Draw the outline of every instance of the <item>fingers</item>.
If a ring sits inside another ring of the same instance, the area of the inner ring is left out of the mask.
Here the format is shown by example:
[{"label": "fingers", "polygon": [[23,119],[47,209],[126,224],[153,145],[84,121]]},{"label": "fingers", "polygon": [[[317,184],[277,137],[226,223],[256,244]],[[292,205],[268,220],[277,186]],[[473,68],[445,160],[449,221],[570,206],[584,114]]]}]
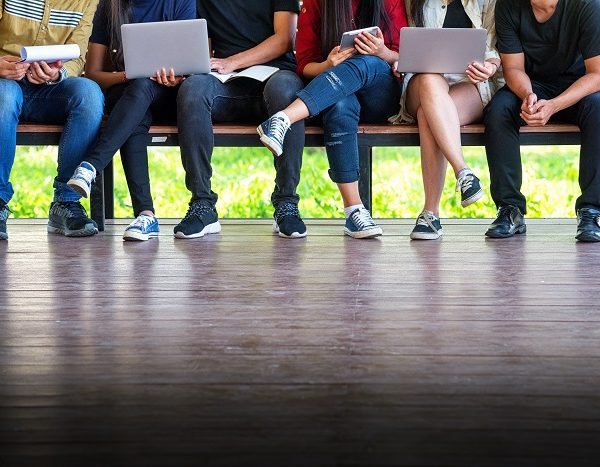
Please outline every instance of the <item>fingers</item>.
[{"label": "fingers", "polygon": [[472,64],[470,64],[466,70],[466,74],[470,77],[468,78],[474,79],[479,82],[487,80],[489,78],[489,74],[488,70],[483,67],[483,70],[477,67]]}]

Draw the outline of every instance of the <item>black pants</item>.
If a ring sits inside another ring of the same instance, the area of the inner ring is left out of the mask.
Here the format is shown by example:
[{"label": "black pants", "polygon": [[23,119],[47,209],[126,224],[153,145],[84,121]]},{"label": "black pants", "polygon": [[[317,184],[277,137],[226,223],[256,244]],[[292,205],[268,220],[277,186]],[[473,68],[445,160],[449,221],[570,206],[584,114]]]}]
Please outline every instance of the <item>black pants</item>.
[{"label": "black pants", "polygon": [[[526,123],[519,117],[522,101],[506,86],[498,91],[484,111],[485,135],[485,143],[491,179],[491,193],[496,206],[515,205],[524,213],[526,212],[526,199],[520,191],[522,182],[522,172],[519,137],[519,128]],[[581,141],[579,183],[582,194],[576,201],[575,210],[586,207],[600,208],[600,91],[584,98],[576,104],[554,115],[552,121],[578,124],[581,131]],[[533,82],[533,91],[540,99],[552,99],[563,92],[564,88]]]},{"label": "black pants", "polygon": [[[202,200],[215,206],[217,199],[217,194],[211,190],[211,179],[212,173],[211,160],[214,144],[214,139],[212,123],[258,123],[289,105],[296,98],[296,94],[303,86],[302,80],[292,71],[279,71],[265,83],[243,78],[223,84],[211,75],[197,75],[190,77],[181,85],[177,102],[178,123],[182,162],[186,173],[186,186],[192,195],[191,201]],[[274,164],[276,172],[275,186],[271,199],[275,208],[280,202],[289,201],[297,204],[299,200],[296,190],[299,183],[304,143],[304,122],[300,121],[292,126],[285,139],[284,152],[280,157],[274,157]]]},{"label": "black pants", "polygon": [[146,210],[154,212],[149,176],[147,144],[149,129],[154,119],[152,115],[158,115],[163,121],[176,120],[175,111],[177,88],[170,88],[160,85],[149,79],[138,79],[110,87],[106,92],[106,111],[109,115],[106,124],[101,133],[97,144],[85,160],[93,165],[97,171],[102,171],[108,164],[119,149],[135,216]]}]

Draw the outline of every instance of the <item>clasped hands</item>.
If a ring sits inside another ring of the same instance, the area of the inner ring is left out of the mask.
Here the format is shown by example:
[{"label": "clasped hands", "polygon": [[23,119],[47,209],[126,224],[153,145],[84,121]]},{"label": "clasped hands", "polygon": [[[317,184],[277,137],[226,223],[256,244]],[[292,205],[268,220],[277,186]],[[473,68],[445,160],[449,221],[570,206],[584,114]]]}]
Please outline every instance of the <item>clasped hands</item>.
[{"label": "clasped hands", "polygon": [[521,108],[520,116],[528,126],[543,126],[547,124],[549,120],[558,110],[553,100],[543,100],[545,99],[538,100],[537,95],[533,93],[529,93],[523,100]]}]

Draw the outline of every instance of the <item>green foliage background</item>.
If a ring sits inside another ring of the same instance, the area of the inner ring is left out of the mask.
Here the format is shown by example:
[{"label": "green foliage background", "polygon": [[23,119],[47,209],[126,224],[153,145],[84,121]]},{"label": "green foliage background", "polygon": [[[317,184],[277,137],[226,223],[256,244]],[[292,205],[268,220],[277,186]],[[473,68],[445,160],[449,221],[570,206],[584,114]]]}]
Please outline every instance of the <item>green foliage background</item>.
[{"label": "green foliage background", "polygon": [[[264,148],[217,148],[213,156],[213,188],[219,195],[218,210],[221,217],[238,218],[267,218],[272,216],[270,197],[273,185],[274,173],[271,154]],[[575,199],[578,194],[578,146],[534,146],[523,148],[522,156],[524,165],[524,192],[528,198],[528,217],[572,217]],[[380,218],[413,218],[422,210],[423,195],[418,148],[381,148],[375,150],[373,168],[374,216]],[[52,182],[56,172],[56,147],[18,147],[12,179],[16,194],[10,204],[14,217],[46,217],[52,194]],[[328,165],[324,150],[309,148],[305,152],[299,193],[301,197],[300,208],[304,218],[338,218],[343,216],[341,200],[336,187],[330,180],[327,173]],[[178,148],[150,148],[151,180],[157,215],[163,218],[178,218],[185,214],[189,195],[184,184],[184,175]],[[449,169],[441,207],[442,217],[456,218],[465,217],[491,218],[495,216],[495,209],[489,195],[475,205],[465,209],[460,206],[459,196],[455,192],[454,176]],[[119,157],[115,157],[115,216],[120,217],[132,217],[131,205]],[[483,147],[465,148],[466,161],[481,178],[485,188],[489,187],[489,175]]]}]

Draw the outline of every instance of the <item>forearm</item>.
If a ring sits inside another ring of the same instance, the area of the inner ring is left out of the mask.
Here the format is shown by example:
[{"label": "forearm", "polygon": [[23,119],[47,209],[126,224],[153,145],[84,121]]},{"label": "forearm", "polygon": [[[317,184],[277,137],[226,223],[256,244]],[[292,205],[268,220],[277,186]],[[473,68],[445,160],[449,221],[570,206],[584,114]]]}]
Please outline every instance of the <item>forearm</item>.
[{"label": "forearm", "polygon": [[261,43],[250,49],[227,58],[235,65],[232,67],[236,70],[266,63],[276,59],[280,57],[287,52],[292,50],[292,40],[288,37],[282,37],[277,35],[273,35]]},{"label": "forearm", "polygon": [[553,100],[557,108],[557,112],[572,106],[585,97],[596,92],[600,92],[600,73],[588,73],[579,79],[566,90],[554,99]]},{"label": "forearm", "polygon": [[332,67],[327,60],[322,62],[313,62],[306,65],[302,73],[303,77],[307,79],[311,79],[328,70]]},{"label": "forearm", "polygon": [[96,82],[100,86],[103,91],[114,85],[122,83],[127,81],[125,74],[125,72],[113,72],[95,71],[86,73],[86,77]]},{"label": "forearm", "polygon": [[527,96],[533,92],[531,80],[527,74],[523,70],[512,68],[504,68],[504,77],[508,86],[510,90],[514,93],[523,101]]},{"label": "forearm", "polygon": [[381,58],[389,64],[391,65],[397,61],[398,61],[399,57],[399,53],[392,50],[386,47],[382,54],[378,56]]}]

